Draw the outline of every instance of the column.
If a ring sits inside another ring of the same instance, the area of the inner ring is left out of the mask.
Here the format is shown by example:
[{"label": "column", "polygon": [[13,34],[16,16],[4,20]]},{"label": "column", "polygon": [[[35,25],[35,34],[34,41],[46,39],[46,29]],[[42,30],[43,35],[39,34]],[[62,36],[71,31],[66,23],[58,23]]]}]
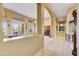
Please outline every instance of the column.
[{"label": "column", "polygon": [[7,11],[6,14],[6,18],[8,22],[8,36],[9,38],[13,37],[13,25],[12,27],[13,16],[11,12]]},{"label": "column", "polygon": [[37,23],[35,19],[34,24],[34,29],[36,35],[37,33]]},{"label": "column", "polygon": [[58,37],[59,35],[59,23],[58,25]]},{"label": "column", "polygon": [[0,46],[2,44],[3,40],[3,31],[2,26],[3,14],[3,4],[0,3]]},{"label": "column", "polygon": [[51,19],[51,34],[52,38],[56,39],[56,20],[55,16],[52,16]]},{"label": "column", "polygon": [[27,19],[24,19],[24,34],[26,37],[27,31]]},{"label": "column", "polygon": [[26,22],[24,22],[24,35],[26,35]]},{"label": "column", "polygon": [[35,32],[36,28],[36,24],[34,22],[34,34],[36,34],[36,30]]},{"label": "column", "polygon": [[44,34],[44,14],[43,5],[41,3],[37,3],[37,34]]}]

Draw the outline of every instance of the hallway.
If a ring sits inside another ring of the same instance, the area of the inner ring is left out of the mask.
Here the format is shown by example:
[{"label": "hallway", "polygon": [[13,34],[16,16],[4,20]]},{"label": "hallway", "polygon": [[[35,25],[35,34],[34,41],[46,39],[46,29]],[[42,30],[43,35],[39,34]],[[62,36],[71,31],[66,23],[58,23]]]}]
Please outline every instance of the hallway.
[{"label": "hallway", "polygon": [[[44,56],[72,56],[72,42],[66,41],[64,37],[57,37],[56,39],[52,39],[48,37],[45,36],[44,41],[45,39],[45,43],[44,46],[45,44],[44,49],[45,50],[41,49],[41,51],[40,51],[35,55],[42,55],[42,57],[44,53]],[[46,41],[47,41],[47,42],[46,43]],[[48,42],[49,42],[49,43],[48,44]]]},{"label": "hallway", "polygon": [[[0,48],[0,55],[18,55],[35,56],[33,55],[38,56],[68,56],[77,55],[76,35],[77,13],[77,8],[75,3],[67,3],[69,4],[63,3],[65,4],[55,3],[56,4],[50,3],[51,4],[47,3],[28,3],[30,4],[24,3],[26,4],[20,3],[21,4],[14,3],[8,4],[10,3],[3,3],[5,4],[1,4],[1,5],[0,13],[2,14],[0,17],[0,44],[2,48]],[[29,5],[29,9],[28,7]],[[33,11],[30,11],[31,10]]]}]

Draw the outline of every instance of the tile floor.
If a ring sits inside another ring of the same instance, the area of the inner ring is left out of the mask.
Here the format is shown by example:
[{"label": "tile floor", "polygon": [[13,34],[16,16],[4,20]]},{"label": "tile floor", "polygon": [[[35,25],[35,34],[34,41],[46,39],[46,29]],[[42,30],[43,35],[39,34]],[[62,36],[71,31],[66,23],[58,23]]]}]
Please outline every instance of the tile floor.
[{"label": "tile floor", "polygon": [[72,42],[65,40],[65,38],[63,37],[58,37],[55,39],[51,38],[47,36],[45,36],[44,39],[44,48],[43,48],[35,55],[38,56],[72,56],[72,44],[73,46]]}]

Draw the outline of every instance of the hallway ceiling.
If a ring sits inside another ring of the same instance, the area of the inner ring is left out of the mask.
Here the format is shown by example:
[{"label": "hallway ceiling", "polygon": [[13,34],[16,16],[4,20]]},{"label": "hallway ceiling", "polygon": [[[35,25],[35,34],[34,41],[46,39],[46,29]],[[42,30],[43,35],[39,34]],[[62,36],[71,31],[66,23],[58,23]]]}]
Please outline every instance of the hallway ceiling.
[{"label": "hallway ceiling", "polygon": [[[33,18],[37,18],[37,4],[35,3],[4,3],[4,7],[12,10],[25,15]],[[47,10],[45,8],[44,11],[44,15],[45,17],[49,17],[50,16]]]},{"label": "hallway ceiling", "polygon": [[[4,7],[15,11],[25,15],[28,16],[32,17],[33,18],[37,18],[37,7],[36,3],[4,3]],[[63,20],[65,18],[67,11],[73,4],[74,3],[51,3],[52,8],[56,15],[58,19],[59,20]],[[44,11],[45,14],[44,15],[49,17],[49,15],[47,11]]]},{"label": "hallway ceiling", "polygon": [[60,20],[64,20],[65,17],[69,8],[74,4],[72,3],[51,3],[51,5],[53,9],[53,10],[55,13],[59,21]]},{"label": "hallway ceiling", "polygon": [[12,10],[22,14],[30,17],[35,18],[37,17],[37,7],[36,3],[4,3],[4,7]]}]

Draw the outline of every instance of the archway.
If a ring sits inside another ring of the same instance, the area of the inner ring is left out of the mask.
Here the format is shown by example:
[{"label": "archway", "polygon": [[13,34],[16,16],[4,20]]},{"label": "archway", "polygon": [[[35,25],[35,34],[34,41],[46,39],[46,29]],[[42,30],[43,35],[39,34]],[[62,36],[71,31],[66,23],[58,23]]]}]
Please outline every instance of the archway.
[{"label": "archway", "polygon": [[43,30],[44,22],[44,8],[47,10],[50,15],[51,19],[51,26],[50,30],[52,34],[51,33],[51,38],[52,36],[55,40],[56,36],[56,17],[52,9],[51,5],[46,3],[47,4],[43,4],[39,3],[37,5],[37,30],[38,34],[44,34]]},{"label": "archway", "polygon": [[51,36],[51,28],[50,30],[51,26],[51,16],[48,11],[48,10],[44,8],[44,47],[46,47],[53,39]]},{"label": "archway", "polygon": [[[44,4],[38,3],[37,6],[37,31],[38,33],[36,34],[44,34],[44,10],[45,8],[48,13],[51,19],[50,25],[51,24],[50,30],[51,34],[51,38],[52,36],[54,40],[56,37],[56,18],[54,13],[50,4]],[[45,44],[43,47],[46,48]],[[45,50],[46,49],[43,49],[43,53]],[[43,45],[45,43],[43,40]],[[43,35],[43,37],[44,37],[44,36]],[[44,54],[45,54],[45,53],[44,52]]]},{"label": "archway", "polygon": [[77,10],[76,5],[75,5],[71,7],[70,8],[68,11],[67,17],[66,20],[66,34],[67,38],[66,39],[70,41],[70,38],[73,44],[72,45],[72,55],[76,55],[75,56],[77,55],[77,50],[76,43],[77,45],[76,40],[77,42],[76,37],[76,25],[77,19],[77,15],[76,8]]},{"label": "archway", "polygon": [[55,40],[56,36],[56,17],[54,12],[50,4],[43,4],[44,7],[48,12],[51,18],[51,28],[50,26],[51,38],[52,36]]},{"label": "archway", "polygon": [[44,47],[45,47],[50,44],[51,41],[56,38],[56,17],[52,8],[50,4],[43,4],[44,9],[43,7],[44,11]]}]

